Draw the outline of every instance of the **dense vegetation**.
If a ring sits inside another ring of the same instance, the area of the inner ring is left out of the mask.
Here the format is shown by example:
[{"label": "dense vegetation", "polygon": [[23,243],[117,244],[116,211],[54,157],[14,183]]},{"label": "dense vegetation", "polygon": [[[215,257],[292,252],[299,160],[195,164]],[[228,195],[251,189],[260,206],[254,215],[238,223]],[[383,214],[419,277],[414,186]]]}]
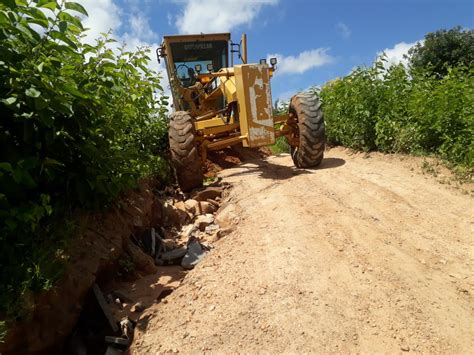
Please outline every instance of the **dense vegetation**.
[{"label": "dense vegetation", "polygon": [[422,44],[418,44],[409,51],[409,65],[388,66],[384,58],[379,58],[372,67],[360,67],[352,71],[348,76],[329,82],[319,91],[323,101],[327,130],[328,141],[355,149],[368,151],[373,150],[419,154],[435,154],[446,160],[458,171],[467,175],[472,174],[474,167],[474,31],[462,31],[459,27],[448,31],[439,31],[428,34]]},{"label": "dense vegetation", "polygon": [[83,27],[78,15],[88,15],[80,4],[64,1],[38,0],[10,0],[0,2],[0,147],[0,320],[19,316],[18,300],[32,292],[50,287],[60,272],[56,262],[61,260],[63,244],[69,228],[64,222],[69,212],[76,208],[105,206],[125,189],[136,186],[138,178],[151,174],[167,175],[168,166],[162,157],[166,144],[165,98],[160,94],[159,75],[148,68],[147,48],[131,52],[119,47],[107,34],[92,45],[85,44]]},{"label": "dense vegetation", "polygon": [[443,29],[430,33],[426,35],[424,41],[416,43],[408,52],[408,57],[412,68],[418,70],[427,70],[431,73],[440,76],[446,75],[449,67],[464,66],[474,66],[474,30],[470,29],[463,30],[460,26],[447,30]]},{"label": "dense vegetation", "polygon": [[460,67],[450,68],[445,76],[440,79],[423,71],[409,71],[402,65],[392,66],[386,70],[381,59],[373,67],[356,69],[349,75],[326,84],[321,91],[324,107],[328,139],[334,143],[361,150],[379,150],[384,152],[423,153],[434,153],[457,166],[470,168],[474,167],[474,68]]}]

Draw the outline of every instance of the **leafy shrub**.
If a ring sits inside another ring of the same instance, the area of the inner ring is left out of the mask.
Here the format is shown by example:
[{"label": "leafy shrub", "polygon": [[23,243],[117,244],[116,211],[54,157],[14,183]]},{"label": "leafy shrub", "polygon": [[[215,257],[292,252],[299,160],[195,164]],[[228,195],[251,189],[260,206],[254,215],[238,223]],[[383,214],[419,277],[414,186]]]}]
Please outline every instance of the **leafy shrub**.
[{"label": "leafy shrub", "polygon": [[465,29],[458,26],[448,30],[443,29],[426,34],[424,40],[415,44],[408,52],[409,65],[414,69],[428,70],[430,74],[434,74],[442,77],[447,74],[449,67],[464,66],[470,66],[474,65],[474,29]]},{"label": "leafy shrub", "polygon": [[377,78],[379,71],[377,67],[372,68],[357,68],[349,76],[329,82],[321,89],[321,97],[323,101],[326,122],[327,121],[331,122],[326,127],[326,133],[330,142],[344,145],[348,147],[365,151],[375,149],[375,127],[380,90],[380,82]]},{"label": "leafy shrub", "polygon": [[380,59],[371,68],[357,68],[348,76],[327,83],[321,90],[328,139],[334,143],[361,150],[380,150],[386,152],[424,153],[435,153],[452,163],[470,168],[474,167],[474,68],[461,66],[448,69],[447,74],[441,78],[431,75],[431,69],[408,71],[402,64],[384,69],[384,59]]},{"label": "leafy shrub", "polygon": [[[283,153],[289,153],[290,151],[290,146],[284,136],[280,136],[282,137],[277,137],[275,143],[269,147],[272,153],[277,155]],[[287,114],[288,110],[289,102],[284,102],[280,100],[276,100],[274,104],[273,110],[273,114],[276,115]],[[279,126],[276,128],[278,129],[281,127]]]},{"label": "leafy shrub", "polygon": [[88,15],[80,4],[66,1],[37,0],[33,1],[9,0],[0,2],[0,112],[2,117],[0,130],[0,315],[13,316],[17,310],[13,306],[21,295],[31,291],[49,288],[59,274],[55,262],[60,259],[60,252],[66,231],[53,228],[53,221],[62,221],[65,212],[77,207],[98,207],[108,203],[124,189],[134,187],[139,177],[155,173],[166,176],[168,166],[164,158],[166,123],[166,98],[156,96],[161,91],[159,75],[148,68],[148,50],[143,48],[133,52],[120,48],[114,51],[110,48],[114,41],[106,35],[98,40],[95,45],[85,44],[81,40],[84,30],[78,15]]}]

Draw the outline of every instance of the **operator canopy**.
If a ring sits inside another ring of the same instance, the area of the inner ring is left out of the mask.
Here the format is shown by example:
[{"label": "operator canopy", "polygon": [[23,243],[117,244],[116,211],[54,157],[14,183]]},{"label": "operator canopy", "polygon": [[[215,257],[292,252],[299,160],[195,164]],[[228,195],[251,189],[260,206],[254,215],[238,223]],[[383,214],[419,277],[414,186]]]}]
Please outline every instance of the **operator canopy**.
[{"label": "operator canopy", "polygon": [[176,75],[181,82],[183,86],[188,87],[194,84],[196,71],[199,73],[208,73],[210,68],[213,71],[217,71],[222,68],[228,66],[228,42],[221,40],[216,40],[212,41],[175,42],[170,44]]}]

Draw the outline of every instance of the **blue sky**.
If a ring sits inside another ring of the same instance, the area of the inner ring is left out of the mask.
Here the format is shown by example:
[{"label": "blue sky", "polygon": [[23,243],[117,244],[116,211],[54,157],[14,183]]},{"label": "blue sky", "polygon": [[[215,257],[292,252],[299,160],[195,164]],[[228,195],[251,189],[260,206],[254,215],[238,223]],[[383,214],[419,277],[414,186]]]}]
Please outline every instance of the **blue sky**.
[{"label": "blue sky", "polygon": [[278,70],[272,82],[273,97],[286,99],[299,90],[348,74],[353,67],[360,65],[370,65],[379,52],[386,51],[391,63],[399,62],[410,46],[422,39],[427,32],[459,25],[466,28],[474,28],[474,0],[316,0],[312,1],[294,0],[242,0],[238,1],[222,0],[79,0],[89,11],[89,18],[85,20],[87,27],[91,28],[91,38],[111,27],[116,37],[132,46],[145,45],[156,47],[160,42],[162,36],[168,34],[231,31],[234,40],[238,40],[243,32],[247,33],[249,45],[249,60],[254,61],[276,55],[279,60]]}]

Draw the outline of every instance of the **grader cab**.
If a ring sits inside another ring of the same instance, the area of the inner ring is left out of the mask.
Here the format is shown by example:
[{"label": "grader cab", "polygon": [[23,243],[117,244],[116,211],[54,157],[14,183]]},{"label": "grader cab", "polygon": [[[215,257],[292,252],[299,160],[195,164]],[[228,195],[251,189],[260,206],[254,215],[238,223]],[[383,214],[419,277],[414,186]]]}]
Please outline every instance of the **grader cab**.
[{"label": "grader cab", "polygon": [[[274,144],[277,137],[285,136],[289,144],[293,161],[297,168],[308,168],[318,166],[323,158],[325,139],[325,131],[320,99],[313,93],[299,93],[291,97],[288,114],[274,115],[271,95],[270,80],[276,69],[276,58],[270,59],[270,64],[263,59],[258,63],[247,63],[247,48],[246,35],[242,36],[240,43],[232,43],[229,33],[214,34],[183,35],[165,36],[161,47],[157,49],[158,61],[164,58],[170,83],[174,111],[170,117],[169,137],[172,162],[175,168],[179,185],[184,192],[203,185],[203,163],[206,159],[208,151],[219,150],[235,144],[241,144],[245,147],[259,147]],[[243,64],[234,65],[234,56],[237,53]]]}]

